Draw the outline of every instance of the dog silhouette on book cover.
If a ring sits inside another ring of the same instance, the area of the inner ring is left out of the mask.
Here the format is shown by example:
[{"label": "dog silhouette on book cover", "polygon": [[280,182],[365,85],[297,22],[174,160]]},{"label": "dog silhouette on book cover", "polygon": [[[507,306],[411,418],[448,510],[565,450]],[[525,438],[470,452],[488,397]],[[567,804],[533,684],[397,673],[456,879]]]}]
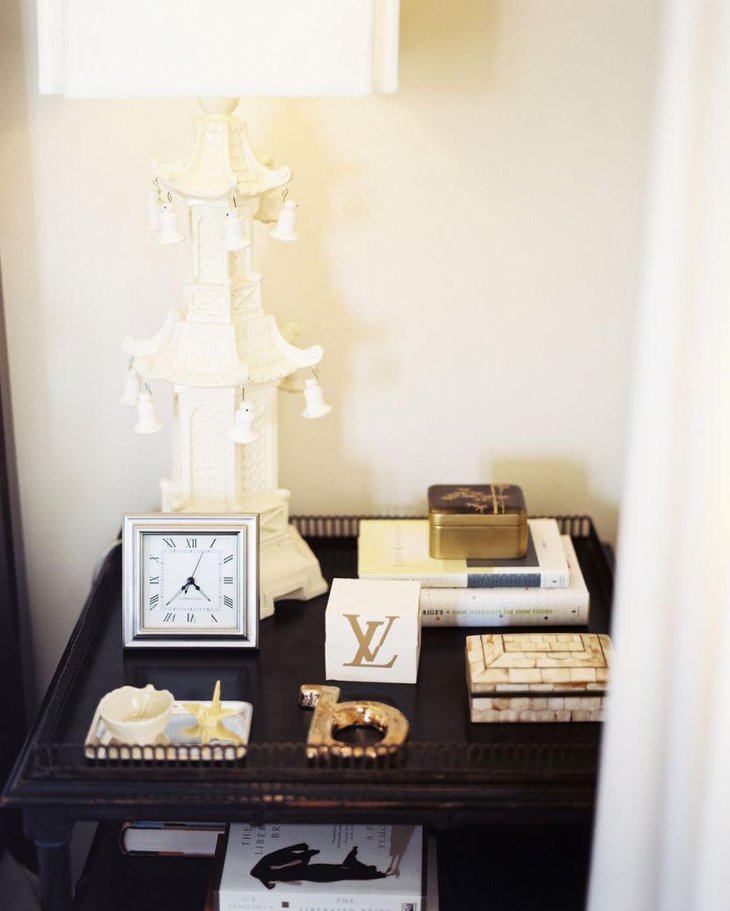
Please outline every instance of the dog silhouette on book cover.
[{"label": "dog silhouette on book cover", "polygon": [[278,849],[267,854],[252,868],[251,875],[260,880],[266,888],[273,889],[277,882],[293,883],[307,881],[320,883],[353,880],[364,880],[381,879],[394,873],[392,865],[384,872],[377,869],[375,865],[364,864],[357,859],[357,846],[353,846],[345,858],[341,863],[311,863],[311,858],[320,853],[318,849],[311,849],[304,841],[297,844]]}]

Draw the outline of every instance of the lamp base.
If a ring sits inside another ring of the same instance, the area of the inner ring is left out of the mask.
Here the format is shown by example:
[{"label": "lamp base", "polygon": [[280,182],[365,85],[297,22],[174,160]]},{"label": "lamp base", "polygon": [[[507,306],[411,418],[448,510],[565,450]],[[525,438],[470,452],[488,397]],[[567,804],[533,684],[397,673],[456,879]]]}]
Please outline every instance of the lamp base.
[{"label": "lamp base", "polygon": [[162,512],[203,513],[257,513],[260,518],[259,563],[260,619],[272,616],[274,612],[274,602],[279,599],[308,600],[327,592],[328,586],[322,575],[317,559],[295,527],[288,522],[288,509],[289,491],[284,489],[241,503],[198,503],[194,505],[185,501],[174,481],[166,479],[161,481]]},{"label": "lamp base", "polygon": [[323,577],[317,560],[313,553],[294,526],[289,525],[285,534],[269,541],[262,540],[260,550],[260,572],[259,576],[260,596],[260,618],[264,619],[274,614],[274,601],[281,599],[308,600],[326,592],[328,587]]}]

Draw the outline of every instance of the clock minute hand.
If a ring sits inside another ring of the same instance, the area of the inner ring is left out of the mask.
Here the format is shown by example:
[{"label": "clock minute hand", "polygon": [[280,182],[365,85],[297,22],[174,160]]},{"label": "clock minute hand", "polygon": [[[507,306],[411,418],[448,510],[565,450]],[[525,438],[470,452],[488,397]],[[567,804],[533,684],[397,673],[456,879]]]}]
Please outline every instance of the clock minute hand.
[{"label": "clock minute hand", "polygon": [[191,573],[190,579],[194,579],[195,573],[196,573],[201,561],[203,556],[205,552],[205,550],[201,551],[201,552],[199,557],[192,574]]},{"label": "clock minute hand", "polygon": [[189,586],[189,582],[186,582],[173,596],[173,597],[166,602],[166,606],[168,606],[178,597],[183,593],[186,593]]}]

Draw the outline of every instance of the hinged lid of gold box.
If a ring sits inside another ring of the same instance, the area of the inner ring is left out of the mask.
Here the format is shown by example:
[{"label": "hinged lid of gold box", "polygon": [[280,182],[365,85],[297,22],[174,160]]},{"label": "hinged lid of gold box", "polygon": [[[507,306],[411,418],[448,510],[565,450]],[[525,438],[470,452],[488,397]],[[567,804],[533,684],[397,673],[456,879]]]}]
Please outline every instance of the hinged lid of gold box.
[{"label": "hinged lid of gold box", "polygon": [[519,486],[511,484],[486,484],[484,485],[431,485],[428,490],[429,518],[432,525],[443,526],[455,525],[494,526],[503,526],[526,525],[527,515],[524,497]]}]

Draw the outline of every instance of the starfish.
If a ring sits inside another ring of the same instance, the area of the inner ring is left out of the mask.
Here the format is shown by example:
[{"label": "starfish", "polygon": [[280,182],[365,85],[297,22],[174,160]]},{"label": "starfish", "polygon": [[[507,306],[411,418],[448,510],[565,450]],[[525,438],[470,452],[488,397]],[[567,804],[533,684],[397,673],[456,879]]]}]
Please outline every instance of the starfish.
[{"label": "starfish", "polygon": [[197,719],[197,724],[184,729],[183,734],[198,738],[203,745],[214,740],[222,740],[237,743],[243,743],[242,738],[230,730],[223,724],[222,719],[237,714],[236,710],[223,708],[220,699],[220,679],[215,686],[212,700],[210,704],[200,703],[183,703],[183,708]]}]

